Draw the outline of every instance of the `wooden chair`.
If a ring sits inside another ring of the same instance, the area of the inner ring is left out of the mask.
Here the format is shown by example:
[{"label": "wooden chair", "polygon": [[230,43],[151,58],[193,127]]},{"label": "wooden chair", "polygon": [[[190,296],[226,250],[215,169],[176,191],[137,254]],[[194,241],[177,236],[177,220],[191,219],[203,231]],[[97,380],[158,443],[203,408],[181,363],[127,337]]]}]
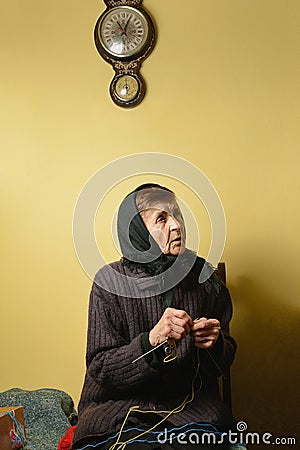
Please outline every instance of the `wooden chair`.
[{"label": "wooden chair", "polygon": [[[232,410],[231,385],[231,379],[230,368],[226,368],[223,375],[220,380],[220,390],[223,400],[230,410]],[[222,281],[226,284],[226,269],[225,264],[224,262],[220,262],[217,267],[219,275]],[[230,330],[229,329],[229,324],[224,330],[225,332],[229,334]]]}]

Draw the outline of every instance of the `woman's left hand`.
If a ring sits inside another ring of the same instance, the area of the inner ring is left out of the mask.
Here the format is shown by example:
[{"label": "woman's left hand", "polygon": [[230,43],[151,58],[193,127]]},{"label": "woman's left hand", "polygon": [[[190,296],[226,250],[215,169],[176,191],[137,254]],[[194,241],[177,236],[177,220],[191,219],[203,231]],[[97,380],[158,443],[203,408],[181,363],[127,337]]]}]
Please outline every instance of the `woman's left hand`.
[{"label": "woman's left hand", "polygon": [[200,348],[209,349],[213,347],[217,340],[219,336],[220,328],[220,322],[216,319],[208,319],[203,317],[193,321],[190,333],[194,338],[195,343],[196,347]]}]

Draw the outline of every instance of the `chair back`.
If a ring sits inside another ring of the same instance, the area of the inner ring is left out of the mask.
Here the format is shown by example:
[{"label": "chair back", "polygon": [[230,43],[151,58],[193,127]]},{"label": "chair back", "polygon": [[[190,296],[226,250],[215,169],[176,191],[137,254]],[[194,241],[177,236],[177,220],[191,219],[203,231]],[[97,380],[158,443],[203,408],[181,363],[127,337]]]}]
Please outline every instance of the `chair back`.
[{"label": "chair back", "polygon": [[[225,404],[230,408],[228,409],[232,410],[232,405],[231,384],[231,380],[230,367],[228,367],[223,371],[223,375],[221,379],[220,388],[221,395]],[[220,277],[222,281],[226,284],[226,267],[224,262],[219,262],[217,269]],[[229,326],[229,324],[224,330],[224,332],[229,334],[230,333]]]}]

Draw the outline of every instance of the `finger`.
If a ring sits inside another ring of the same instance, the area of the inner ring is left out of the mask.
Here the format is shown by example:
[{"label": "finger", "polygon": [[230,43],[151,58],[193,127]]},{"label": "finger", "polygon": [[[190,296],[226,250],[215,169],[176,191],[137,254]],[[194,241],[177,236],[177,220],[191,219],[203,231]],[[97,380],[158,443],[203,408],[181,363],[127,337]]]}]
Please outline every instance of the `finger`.
[{"label": "finger", "polygon": [[205,324],[208,319],[204,317],[200,317],[202,318],[199,318],[193,321],[193,323],[191,329],[195,330],[204,328],[205,326]]},{"label": "finger", "polygon": [[206,323],[206,326],[209,327],[213,328],[216,327],[220,327],[220,324],[219,320],[215,319],[208,319]]},{"label": "finger", "polygon": [[187,333],[184,327],[179,326],[173,323],[169,320],[166,320],[165,322],[161,324],[160,331],[160,335],[165,337],[165,339],[169,337],[171,337],[177,340],[180,340],[186,337]]},{"label": "finger", "polygon": [[169,333],[168,338],[172,338],[177,341],[179,341],[183,339],[186,335],[186,333],[184,332],[182,333],[181,331],[180,333],[175,330],[173,330]]},{"label": "finger", "polygon": [[207,319],[205,320],[201,320],[194,322],[193,323],[192,330],[194,331],[199,330],[203,330],[220,329],[220,322],[216,319]]},{"label": "finger", "polygon": [[213,347],[215,343],[212,341],[206,341],[208,342],[201,343],[197,343],[195,342],[196,347],[199,348],[205,349],[209,349]]},{"label": "finger", "polygon": [[194,337],[208,339],[217,339],[219,335],[219,329],[214,329],[212,330],[203,330],[191,331],[191,335]]},{"label": "finger", "polygon": [[[190,324],[189,317],[185,312],[185,311],[168,308],[164,314],[161,320],[167,326],[171,325],[169,326],[173,327],[176,326],[176,331],[180,332],[178,328],[178,327],[182,328],[185,332],[187,335],[190,331]],[[177,315],[174,314],[173,311],[177,311]]]},{"label": "finger", "polygon": [[175,317],[183,320],[190,325],[191,327],[193,323],[192,319],[186,311],[169,307],[169,308],[166,309],[164,315],[165,313],[167,317]]},{"label": "finger", "polygon": [[219,327],[211,329],[209,329],[191,330],[191,334],[194,338],[207,339],[213,339],[217,340],[220,332]]},{"label": "finger", "polygon": [[194,341],[200,344],[206,344],[207,342],[211,342],[213,339],[212,338],[202,337],[195,337]]},{"label": "finger", "polygon": [[190,330],[194,333],[206,335],[210,334],[214,334],[219,333],[220,329],[220,327],[208,328],[196,328],[194,327]]},{"label": "finger", "polygon": [[193,321],[194,324],[199,322],[204,323],[208,325],[217,326],[221,325],[220,324],[219,320],[214,318],[207,319],[206,317],[200,317],[202,318],[198,318]]},{"label": "finger", "polygon": [[171,337],[177,340],[183,339],[186,335],[190,333],[190,327],[192,324],[192,320],[188,314],[184,310],[180,310],[173,308],[168,307],[165,311],[163,315],[158,323],[154,328],[155,333],[152,333],[151,338],[153,343],[154,339],[152,336],[159,336],[159,342],[163,338]]},{"label": "finger", "polygon": [[218,339],[213,338],[209,339],[197,338],[196,337],[194,341],[196,346],[200,348],[210,348],[214,346],[217,340]]},{"label": "finger", "polygon": [[181,339],[185,338],[190,331],[189,330],[189,326],[186,330],[186,328],[173,323],[172,322],[170,326],[171,330],[171,333],[176,333],[179,337],[179,339]]},{"label": "finger", "polygon": [[177,327],[183,328],[185,330],[186,334],[189,334],[190,332],[190,326],[188,322],[186,322],[186,320],[176,317],[172,316],[174,317],[171,317],[171,324]]}]

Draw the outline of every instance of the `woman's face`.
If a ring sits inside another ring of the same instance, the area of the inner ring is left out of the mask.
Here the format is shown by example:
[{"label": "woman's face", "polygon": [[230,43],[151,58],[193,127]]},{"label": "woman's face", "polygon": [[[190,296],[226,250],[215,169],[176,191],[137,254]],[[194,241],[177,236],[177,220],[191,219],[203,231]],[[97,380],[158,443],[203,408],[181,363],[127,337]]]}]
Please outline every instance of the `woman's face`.
[{"label": "woman's face", "polygon": [[145,210],[140,213],[143,221],[150,234],[157,243],[164,254],[179,255],[185,250],[185,234],[183,218],[176,201],[175,200],[170,204],[159,203],[152,207]]}]

